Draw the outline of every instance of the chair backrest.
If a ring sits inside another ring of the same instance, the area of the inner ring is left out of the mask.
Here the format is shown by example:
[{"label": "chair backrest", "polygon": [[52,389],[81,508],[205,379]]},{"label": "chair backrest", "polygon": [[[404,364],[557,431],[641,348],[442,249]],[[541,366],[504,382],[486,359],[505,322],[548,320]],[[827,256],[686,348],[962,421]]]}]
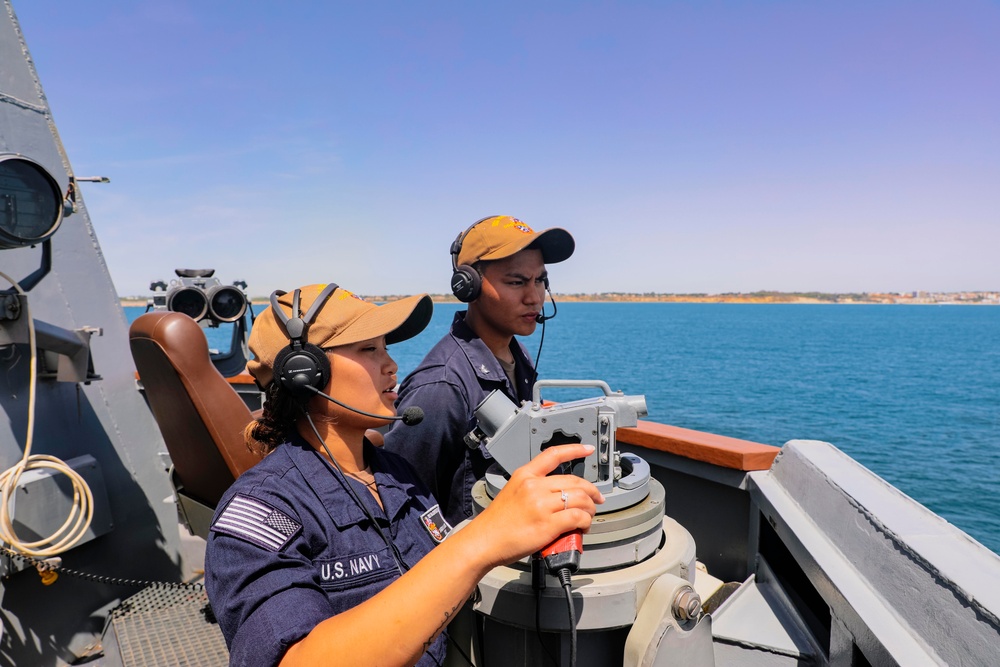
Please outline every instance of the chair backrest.
[{"label": "chair backrest", "polygon": [[186,494],[204,504],[214,508],[222,495],[237,477],[261,459],[246,449],[243,435],[245,426],[253,419],[249,408],[211,362],[206,338],[200,326],[188,316],[177,312],[159,311],[143,314],[130,327],[130,347],[148,402],[162,434],[174,467],[174,475]]}]

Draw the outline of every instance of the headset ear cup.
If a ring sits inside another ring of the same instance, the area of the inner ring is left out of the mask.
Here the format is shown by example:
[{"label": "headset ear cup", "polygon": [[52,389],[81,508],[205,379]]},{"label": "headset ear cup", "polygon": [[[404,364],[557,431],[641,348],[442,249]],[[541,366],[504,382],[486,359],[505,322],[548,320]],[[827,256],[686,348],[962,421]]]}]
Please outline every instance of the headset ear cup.
[{"label": "headset ear cup", "polygon": [[468,303],[476,300],[480,294],[481,288],[481,277],[478,271],[471,266],[465,264],[455,267],[451,280],[451,286],[453,293],[461,302]]},{"label": "headset ear cup", "polygon": [[329,359],[324,351],[316,345],[305,343],[300,350],[295,350],[292,346],[288,346],[281,350],[276,357],[273,367],[275,377],[290,394],[297,398],[309,398],[315,394],[309,387],[324,391],[330,379],[331,370]]}]

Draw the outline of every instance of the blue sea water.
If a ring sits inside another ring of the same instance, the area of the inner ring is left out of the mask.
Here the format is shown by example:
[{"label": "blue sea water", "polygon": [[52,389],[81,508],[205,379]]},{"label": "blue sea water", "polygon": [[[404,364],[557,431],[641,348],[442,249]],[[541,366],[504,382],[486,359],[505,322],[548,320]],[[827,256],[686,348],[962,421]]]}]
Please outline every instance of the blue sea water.
[{"label": "blue sea water", "polygon": [[[648,303],[560,303],[557,317],[547,323],[539,364],[540,376],[551,379],[601,379],[627,394],[645,394],[650,420],[779,446],[791,439],[825,439],[989,548],[1000,553],[1000,308],[967,306],[686,304]],[[458,304],[437,304],[431,325],[420,336],[390,348],[403,378],[448,328]],[[537,352],[542,326],[524,342],[533,357]],[[544,397],[559,400],[580,397],[552,392]],[[144,309],[126,308],[130,321]]]}]

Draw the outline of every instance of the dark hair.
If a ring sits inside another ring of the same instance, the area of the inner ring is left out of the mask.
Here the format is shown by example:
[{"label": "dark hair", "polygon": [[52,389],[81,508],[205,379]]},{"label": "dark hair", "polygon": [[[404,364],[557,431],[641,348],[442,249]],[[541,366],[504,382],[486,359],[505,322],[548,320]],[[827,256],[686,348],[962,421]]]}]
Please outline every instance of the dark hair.
[{"label": "dark hair", "polygon": [[244,432],[245,444],[250,451],[262,456],[268,454],[281,444],[289,440],[294,433],[297,420],[303,413],[304,407],[301,401],[295,398],[278,381],[272,381],[265,390],[265,398],[261,416],[248,424]]}]

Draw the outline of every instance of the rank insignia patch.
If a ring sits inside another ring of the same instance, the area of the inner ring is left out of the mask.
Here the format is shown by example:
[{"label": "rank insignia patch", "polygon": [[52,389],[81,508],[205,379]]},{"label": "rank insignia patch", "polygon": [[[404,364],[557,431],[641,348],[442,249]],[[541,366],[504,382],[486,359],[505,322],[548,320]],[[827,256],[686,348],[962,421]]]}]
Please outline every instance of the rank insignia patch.
[{"label": "rank insignia patch", "polygon": [[442,542],[450,533],[453,529],[444,517],[438,505],[435,505],[421,515],[421,519],[432,538],[438,543]]}]

